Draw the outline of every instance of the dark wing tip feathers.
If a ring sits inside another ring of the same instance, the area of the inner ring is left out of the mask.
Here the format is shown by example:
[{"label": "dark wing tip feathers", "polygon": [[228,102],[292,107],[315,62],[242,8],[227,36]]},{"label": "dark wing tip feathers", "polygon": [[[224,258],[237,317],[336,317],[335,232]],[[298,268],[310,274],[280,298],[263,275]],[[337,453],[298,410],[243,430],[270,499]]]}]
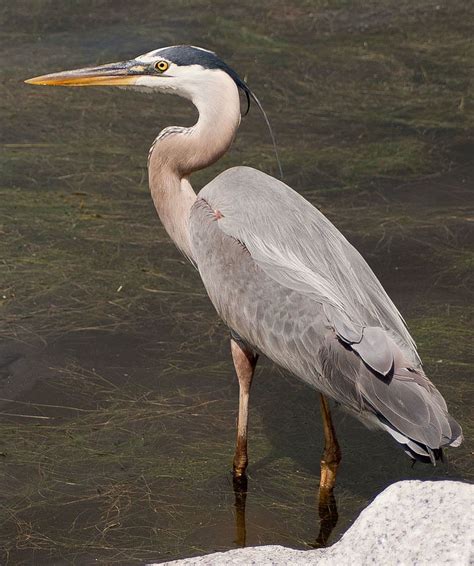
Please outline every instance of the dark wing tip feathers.
[{"label": "dark wing tip feathers", "polygon": [[402,433],[394,426],[379,412],[375,411],[376,416],[383,427],[401,446],[406,454],[414,461],[412,462],[418,461],[436,466],[437,460],[444,461],[443,450],[443,446],[450,445],[450,441],[444,443],[440,446],[436,448],[431,448],[428,444],[414,440],[405,434]]},{"label": "dark wing tip feathers", "polygon": [[456,447],[460,445],[463,439],[462,430],[459,424],[445,411],[441,410],[440,418],[444,417],[447,428],[443,426],[442,430],[438,432],[439,436],[438,439],[433,438],[429,442],[429,435],[426,435],[426,439],[420,439],[416,440],[411,436],[417,436],[417,434],[404,433],[383,414],[372,405],[372,410],[384,429],[400,444],[408,456],[415,461],[436,465],[436,461],[440,460],[443,461],[443,447],[450,446]]},{"label": "dark wing tip feathers", "polygon": [[347,336],[347,332],[341,335],[341,325],[335,329],[337,337],[359,355],[366,368],[359,376],[359,384],[369,410],[374,413],[381,424],[402,447],[409,456],[415,460],[436,465],[436,461],[443,460],[442,446],[458,446],[462,440],[462,431],[460,426],[449,414],[443,398],[421,369],[407,368],[408,363],[400,349],[381,328],[365,327],[359,343],[351,342]]},{"label": "dark wing tip feathers", "polygon": [[419,461],[426,464],[431,464],[435,467],[437,461],[444,462],[444,457],[442,448],[436,449],[432,449],[426,446],[420,447],[420,449],[424,450],[427,454],[420,454],[419,451],[415,451],[412,447],[407,444],[403,447],[405,452],[414,462]]}]

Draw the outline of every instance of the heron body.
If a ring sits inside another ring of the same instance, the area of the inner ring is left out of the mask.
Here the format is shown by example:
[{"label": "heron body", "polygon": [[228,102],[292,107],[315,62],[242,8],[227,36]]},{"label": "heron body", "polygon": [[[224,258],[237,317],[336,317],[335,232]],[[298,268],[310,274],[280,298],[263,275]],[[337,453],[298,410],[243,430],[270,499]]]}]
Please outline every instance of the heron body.
[{"label": "heron body", "polygon": [[237,167],[222,174],[200,191],[190,214],[190,234],[196,262],[210,298],[220,316],[235,333],[259,351],[359,417],[390,432],[414,457],[431,458],[438,456],[440,447],[456,440],[461,432],[448,413],[443,398],[424,374],[413,342],[397,310],[364,260],[335,227],[305,199],[279,181],[251,168]]},{"label": "heron body", "polygon": [[[233,333],[232,353],[241,388],[239,418],[238,447],[233,465],[245,472],[248,402],[251,383],[258,353],[264,354],[326,396],[337,402],[366,423],[388,431],[412,458],[433,462],[440,457],[442,446],[457,446],[462,440],[461,428],[449,414],[444,399],[424,373],[415,345],[400,314],[363,258],[326,217],[305,199],[281,181],[249,167],[235,167],[220,174],[196,195],[188,179],[192,173],[213,163],[225,153],[232,143],[241,119],[239,89],[255,99],[253,94],[234,72],[212,52],[189,46],[176,46],[157,50],[127,62],[42,76],[28,81],[37,84],[56,84],[68,86],[115,85],[180,95],[191,100],[199,111],[199,119],[192,128],[168,127],[156,138],[149,155],[149,175],[152,198],[163,225],[177,246],[196,266],[215,309]],[[326,444],[336,444],[327,404],[323,404]]]}]

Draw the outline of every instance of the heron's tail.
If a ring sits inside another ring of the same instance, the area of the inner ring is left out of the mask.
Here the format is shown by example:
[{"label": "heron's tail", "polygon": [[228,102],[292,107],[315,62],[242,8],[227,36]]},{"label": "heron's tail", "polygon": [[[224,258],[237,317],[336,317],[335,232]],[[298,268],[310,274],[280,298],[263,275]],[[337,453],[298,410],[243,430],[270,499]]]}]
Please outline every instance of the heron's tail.
[{"label": "heron's tail", "polygon": [[378,421],[379,425],[395,439],[412,459],[434,464],[442,458],[442,448],[446,446],[458,446],[462,441],[462,431],[460,426],[449,413],[445,400],[424,372],[422,366],[413,364],[413,357],[402,351],[400,346],[389,336],[387,336],[387,346],[393,357],[392,369],[384,375],[378,373],[365,363],[365,370],[360,368],[358,378],[358,384],[363,399]]},{"label": "heron's tail", "polygon": [[404,344],[404,352],[391,336],[378,327],[372,327],[370,333],[363,329],[367,343],[361,348],[362,340],[355,344],[359,349],[355,349],[354,345],[328,333],[325,343],[327,350],[323,352],[323,359],[329,360],[323,367],[330,395],[348,409],[354,409],[362,421],[369,425],[373,425],[386,431],[397,441],[411,458],[435,465],[436,461],[442,458],[442,448],[446,446],[458,446],[462,440],[462,429],[448,412],[447,404],[441,394],[427,376],[411,350]]},{"label": "heron's tail", "polygon": [[382,426],[402,447],[407,455],[415,461],[420,461],[424,463],[436,465],[436,461],[440,460],[443,461],[443,447],[448,446],[456,447],[460,445],[463,439],[462,430],[459,424],[446,412],[446,418],[449,424],[451,431],[451,437],[447,439],[438,447],[433,447],[421,442],[414,440],[403,434],[387,421],[382,415],[378,414],[377,417]]}]

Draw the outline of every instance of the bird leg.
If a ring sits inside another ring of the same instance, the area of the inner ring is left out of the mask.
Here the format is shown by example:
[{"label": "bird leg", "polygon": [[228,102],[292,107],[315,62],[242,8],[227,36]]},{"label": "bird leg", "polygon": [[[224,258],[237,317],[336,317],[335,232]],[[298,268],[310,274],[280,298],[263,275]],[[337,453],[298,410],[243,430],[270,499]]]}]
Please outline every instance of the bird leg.
[{"label": "bird leg", "polygon": [[250,389],[258,356],[243,342],[233,337],[231,339],[231,351],[235,369],[239,383],[240,392],[239,397],[239,408],[237,438],[235,454],[233,462],[233,469],[234,477],[238,478],[244,475],[248,464],[247,447],[248,413],[248,406]]},{"label": "bird leg", "polygon": [[335,430],[332,421],[328,402],[324,395],[320,394],[323,425],[325,440],[324,451],[321,463],[320,492],[320,498],[323,491],[327,492],[333,489],[335,485],[337,472],[341,458],[341,451],[335,434]]}]

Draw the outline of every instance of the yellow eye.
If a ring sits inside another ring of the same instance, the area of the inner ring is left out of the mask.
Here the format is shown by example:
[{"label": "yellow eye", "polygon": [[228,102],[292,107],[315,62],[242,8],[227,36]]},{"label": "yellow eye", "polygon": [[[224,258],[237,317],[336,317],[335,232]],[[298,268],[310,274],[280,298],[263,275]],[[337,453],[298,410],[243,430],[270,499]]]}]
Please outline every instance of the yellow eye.
[{"label": "yellow eye", "polygon": [[155,69],[162,73],[166,71],[169,67],[169,65],[166,61],[162,60],[160,61],[158,61],[155,65]]}]

